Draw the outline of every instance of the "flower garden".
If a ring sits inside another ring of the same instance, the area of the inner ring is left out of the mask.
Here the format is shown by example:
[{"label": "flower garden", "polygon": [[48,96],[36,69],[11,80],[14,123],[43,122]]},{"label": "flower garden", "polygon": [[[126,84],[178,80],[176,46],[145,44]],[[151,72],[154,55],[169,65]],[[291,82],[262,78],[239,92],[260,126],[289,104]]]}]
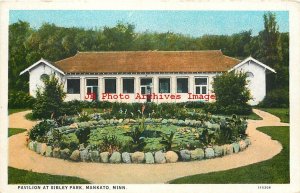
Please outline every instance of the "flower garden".
[{"label": "flower garden", "polygon": [[64,159],[72,161],[111,163],[141,163],[152,164],[173,163],[179,161],[190,161],[208,159],[224,156],[242,151],[250,145],[250,141],[247,137],[246,133],[247,123],[245,118],[234,115],[230,116],[218,116],[214,115],[190,108],[186,108],[187,104],[180,104],[164,103],[160,104],[150,103],[141,104],[141,103],[126,104],[122,103],[113,103],[110,108],[104,109],[102,113],[88,113],[83,111],[79,114],[71,116],[61,116],[55,119],[46,119],[42,120],[29,131],[28,148],[44,156]]}]

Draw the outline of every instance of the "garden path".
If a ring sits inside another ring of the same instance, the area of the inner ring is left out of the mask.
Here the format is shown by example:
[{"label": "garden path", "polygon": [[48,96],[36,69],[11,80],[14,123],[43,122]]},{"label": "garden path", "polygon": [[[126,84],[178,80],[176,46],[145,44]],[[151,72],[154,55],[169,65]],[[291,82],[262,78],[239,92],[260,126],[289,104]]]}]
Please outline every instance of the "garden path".
[{"label": "garden path", "polygon": [[[26,146],[26,132],[9,137],[9,166],[21,169],[30,170],[36,172],[60,175],[76,176],[88,180],[92,183],[99,183],[97,184],[108,183],[140,184],[147,183],[166,183],[169,181],[180,177],[209,172],[221,171],[248,165],[270,159],[281,151],[282,147],[280,143],[271,139],[269,136],[256,130],[257,127],[268,126],[288,126],[289,124],[285,123],[281,123],[279,118],[261,110],[254,109],[254,112],[263,118],[263,120],[249,120],[247,131],[252,143],[246,150],[239,153],[209,160],[189,162],[181,162],[166,164],[154,164],[150,165],[144,164],[111,164],[75,162],[68,161],[55,158],[44,157],[29,150]],[[24,128],[29,130],[35,123],[25,119],[24,115],[30,111],[16,113],[9,116],[10,127],[17,128]]]}]

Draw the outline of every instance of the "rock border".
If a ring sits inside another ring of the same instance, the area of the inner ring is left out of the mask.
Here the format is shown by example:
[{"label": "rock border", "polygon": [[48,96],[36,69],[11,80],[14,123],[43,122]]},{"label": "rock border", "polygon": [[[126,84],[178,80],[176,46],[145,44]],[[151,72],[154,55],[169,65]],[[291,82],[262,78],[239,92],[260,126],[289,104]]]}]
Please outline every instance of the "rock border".
[{"label": "rock border", "polygon": [[229,155],[243,151],[251,144],[250,138],[247,138],[231,144],[224,144],[226,145],[208,147],[204,149],[200,148],[196,148],[195,150],[191,150],[183,149],[178,152],[172,151],[162,152],[164,151],[150,152],[140,152],[138,151],[133,153],[125,152],[118,152],[116,151],[111,153],[107,152],[100,152],[96,150],[89,150],[86,148],[77,149],[71,152],[68,148],[62,149],[58,148],[54,148],[45,144],[47,143],[42,143],[35,141],[30,141],[28,144],[28,148],[33,151],[43,156],[47,157],[51,157],[74,161],[102,163],[123,164],[129,164],[133,163],[138,164],[154,164],[175,163],[179,161],[183,161],[184,162],[211,159],[224,156]]}]

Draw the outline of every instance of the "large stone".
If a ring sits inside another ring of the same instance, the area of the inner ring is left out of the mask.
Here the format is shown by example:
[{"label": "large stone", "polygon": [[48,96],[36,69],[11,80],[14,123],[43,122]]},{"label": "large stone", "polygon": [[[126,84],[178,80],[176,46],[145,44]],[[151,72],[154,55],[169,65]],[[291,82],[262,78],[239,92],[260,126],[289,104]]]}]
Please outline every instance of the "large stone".
[{"label": "large stone", "polygon": [[192,120],[186,119],[185,121],[185,125],[190,125],[191,121]]},{"label": "large stone", "polygon": [[110,163],[120,163],[121,161],[121,154],[118,152],[113,152],[110,158],[109,159]]},{"label": "large stone", "polygon": [[79,144],[79,150],[81,151],[85,149],[84,144]]},{"label": "large stone", "polygon": [[214,152],[214,156],[217,157],[219,157],[223,155],[223,148],[219,146],[214,146],[213,148]]},{"label": "large stone", "polygon": [[167,124],[168,122],[168,120],[167,119],[163,119],[161,123],[163,124]]},{"label": "large stone", "polygon": [[232,144],[227,144],[223,145],[223,153],[224,155],[228,155],[233,154],[233,148]]},{"label": "large stone", "polygon": [[205,155],[203,149],[199,148],[194,149],[196,150],[192,150],[190,151],[191,155],[191,160],[202,160],[203,159]]},{"label": "large stone", "polygon": [[185,124],[184,120],[178,120],[177,126],[178,125],[183,126]]},{"label": "large stone", "polygon": [[69,158],[71,153],[69,149],[67,148],[66,148],[60,151],[60,158],[64,159],[68,159]]},{"label": "large stone", "polygon": [[242,141],[239,141],[240,151],[242,151],[246,149],[247,145],[244,140],[240,140]]},{"label": "large stone", "polygon": [[156,151],[154,158],[155,158],[155,162],[161,164],[166,163],[165,155],[160,151],[158,151],[157,153]]},{"label": "large stone", "polygon": [[41,143],[40,152],[41,155],[45,155],[45,154],[47,147],[46,143]]},{"label": "large stone", "polygon": [[81,161],[85,162],[89,161],[89,154],[88,149],[83,149],[85,150],[80,151],[80,157]]},{"label": "large stone", "polygon": [[131,121],[129,119],[125,119],[123,122],[123,124],[127,124]]},{"label": "large stone", "polygon": [[180,154],[182,161],[190,161],[191,159],[191,152],[188,150],[180,150]]},{"label": "large stone", "polygon": [[143,163],[145,159],[145,156],[143,152],[134,152],[131,156],[132,162],[135,163]]},{"label": "large stone", "polygon": [[52,157],[52,153],[53,155],[52,151],[52,147],[51,146],[47,146],[46,149],[45,156],[48,157]]},{"label": "large stone", "polygon": [[110,162],[109,161],[109,152],[104,152],[100,153],[100,156],[101,162],[106,163]]},{"label": "large stone", "polygon": [[37,146],[38,142],[34,141],[33,144],[33,151],[37,152]]},{"label": "large stone", "polygon": [[173,151],[169,151],[167,152],[166,152],[165,156],[167,164],[168,163],[174,163],[178,161],[178,157],[177,153],[176,153]]},{"label": "large stone", "polygon": [[234,143],[232,144],[234,153],[238,153],[240,149],[240,148],[238,143]]},{"label": "large stone", "polygon": [[80,161],[80,151],[78,150],[74,150],[71,155],[70,158],[71,160],[76,161]]},{"label": "large stone", "polygon": [[127,152],[123,152],[122,155],[122,159],[124,163],[131,163],[131,161],[130,154]]},{"label": "large stone", "polygon": [[151,164],[155,163],[153,154],[151,152],[147,152],[146,154],[145,152],[145,163],[150,164]]},{"label": "large stone", "polygon": [[40,154],[41,153],[42,143],[38,142],[37,141],[36,149],[36,153]]},{"label": "large stone", "polygon": [[250,139],[248,138],[247,138],[244,140],[247,146],[249,146],[251,143]]},{"label": "large stone", "polygon": [[94,150],[95,151],[90,151],[89,154],[90,160],[93,162],[100,162],[100,156],[98,151]]},{"label": "large stone", "polygon": [[214,152],[213,148],[206,148],[205,151],[205,156],[208,160],[209,159],[214,157]]},{"label": "large stone", "polygon": [[60,148],[54,148],[53,151],[53,157],[58,158],[60,158]]},{"label": "large stone", "polygon": [[33,151],[34,149],[34,142],[32,141],[30,141],[28,145],[28,148]]}]

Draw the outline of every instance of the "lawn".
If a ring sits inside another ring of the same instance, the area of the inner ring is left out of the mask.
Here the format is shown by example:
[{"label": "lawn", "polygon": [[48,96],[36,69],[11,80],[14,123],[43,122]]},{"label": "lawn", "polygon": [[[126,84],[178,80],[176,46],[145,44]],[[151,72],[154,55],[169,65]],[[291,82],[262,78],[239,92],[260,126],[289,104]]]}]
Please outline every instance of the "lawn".
[{"label": "lawn", "polygon": [[[14,168],[12,167],[8,167],[8,183],[11,184],[89,184],[89,182],[83,179],[76,177],[63,176],[57,175],[53,175],[28,171]],[[14,128],[9,128],[9,132],[8,133],[9,137],[16,134],[26,131],[26,129]]]},{"label": "lawn", "polygon": [[15,113],[25,111],[30,109],[8,109],[8,111],[9,115]]},{"label": "lawn", "polygon": [[282,145],[283,149],[280,153],[269,160],[247,166],[242,167],[220,172],[214,172],[206,174],[201,174],[190,176],[185,177],[173,180],[169,183],[176,184],[244,184],[277,184],[288,183],[290,182],[289,171],[289,127],[262,127],[257,129],[263,132],[272,137],[272,139],[278,140]]},{"label": "lawn", "polygon": [[88,114],[99,113],[103,113],[103,109],[97,108],[83,108],[82,111],[84,111],[88,113]]},{"label": "lawn", "polygon": [[261,108],[259,109],[270,113],[280,118],[281,122],[289,123],[289,108]]},{"label": "lawn", "polygon": [[8,137],[9,137],[16,134],[21,133],[26,131],[26,129],[20,128],[9,128],[8,133]]},{"label": "lawn", "polygon": [[18,169],[12,167],[8,167],[8,184],[89,184],[89,182],[83,179],[76,177],[63,176],[46,174],[44,173],[38,173],[24,170]]}]

